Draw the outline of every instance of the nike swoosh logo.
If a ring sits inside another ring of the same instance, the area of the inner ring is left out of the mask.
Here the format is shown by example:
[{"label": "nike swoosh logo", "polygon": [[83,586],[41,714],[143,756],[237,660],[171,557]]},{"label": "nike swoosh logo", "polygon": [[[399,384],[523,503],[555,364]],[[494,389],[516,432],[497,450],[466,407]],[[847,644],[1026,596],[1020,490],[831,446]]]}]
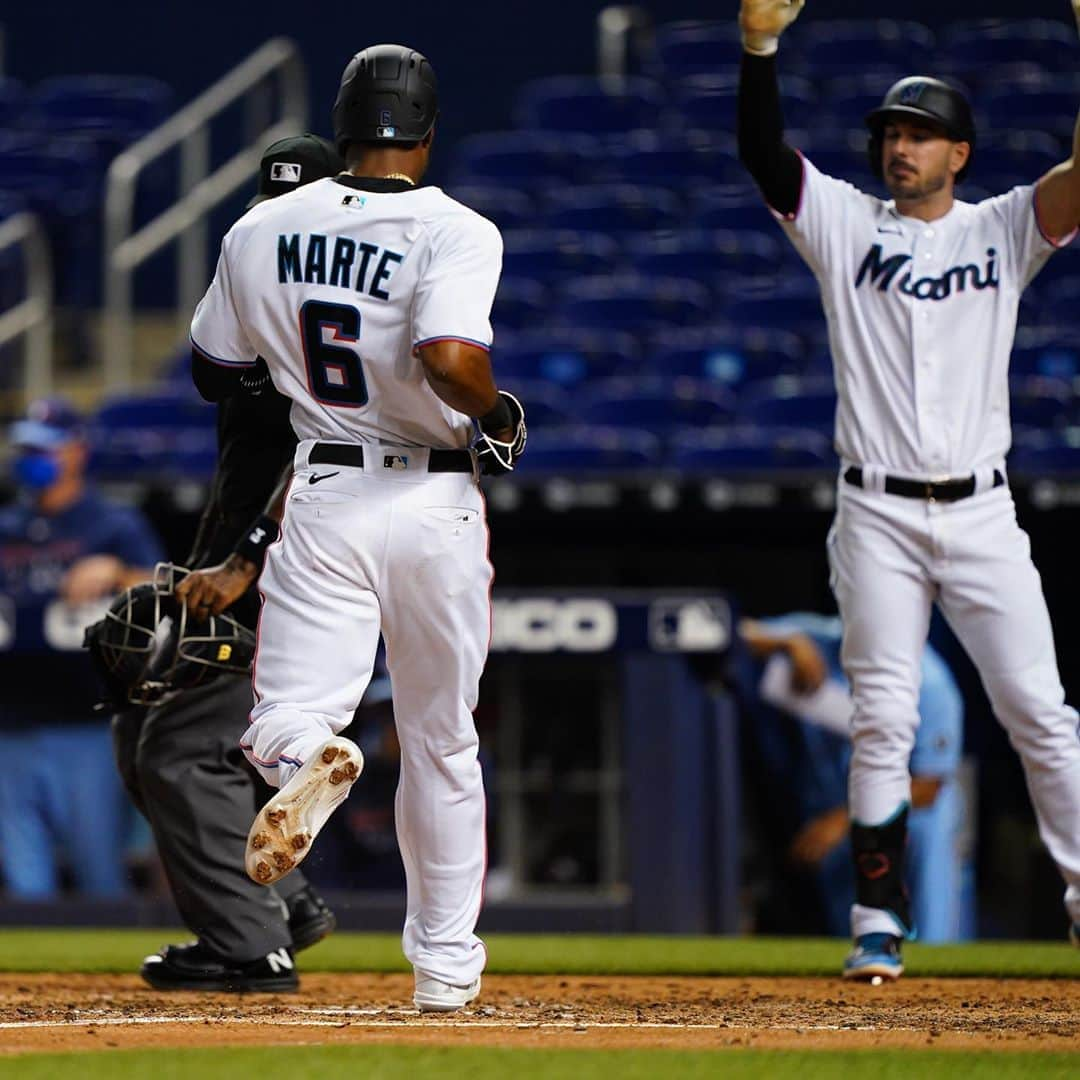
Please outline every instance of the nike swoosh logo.
[{"label": "nike swoosh logo", "polygon": [[313,474],[309,477],[308,484],[315,484],[326,479],[327,479],[341,474],[337,471],[324,474]]}]

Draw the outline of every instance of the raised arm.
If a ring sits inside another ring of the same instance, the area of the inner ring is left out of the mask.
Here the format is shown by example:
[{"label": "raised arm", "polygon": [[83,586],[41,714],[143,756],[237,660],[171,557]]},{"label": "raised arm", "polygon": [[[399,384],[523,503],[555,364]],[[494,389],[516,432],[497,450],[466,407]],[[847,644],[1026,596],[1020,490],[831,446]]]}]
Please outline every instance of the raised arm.
[{"label": "raised arm", "polygon": [[737,132],[740,157],[772,208],[783,215],[793,215],[798,207],[803,172],[802,159],[783,139],[783,121],[776,63],[779,36],[801,11],[803,0],[742,0],[740,23],[744,51],[741,64],[738,105]]},{"label": "raised arm", "polygon": [[[1053,168],[1038,181],[1036,201],[1039,223],[1044,235],[1053,240],[1058,240],[1070,236],[1080,225],[1080,115],[1078,118],[1074,131],[1071,157]],[[1080,12],[1080,0],[1073,1]]]}]

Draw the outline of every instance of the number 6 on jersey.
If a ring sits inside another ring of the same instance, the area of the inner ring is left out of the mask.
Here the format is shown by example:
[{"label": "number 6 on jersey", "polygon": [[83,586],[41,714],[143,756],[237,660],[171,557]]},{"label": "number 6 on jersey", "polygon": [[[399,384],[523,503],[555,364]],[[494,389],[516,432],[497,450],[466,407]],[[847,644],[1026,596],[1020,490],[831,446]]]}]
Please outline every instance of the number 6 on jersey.
[{"label": "number 6 on jersey", "polygon": [[[368,404],[368,392],[360,358],[353,348],[358,342],[361,324],[361,314],[355,307],[309,299],[300,309],[300,329],[309,387],[312,396],[321,403],[340,407],[357,408]],[[327,341],[324,332],[327,328],[334,331],[333,340]]]}]

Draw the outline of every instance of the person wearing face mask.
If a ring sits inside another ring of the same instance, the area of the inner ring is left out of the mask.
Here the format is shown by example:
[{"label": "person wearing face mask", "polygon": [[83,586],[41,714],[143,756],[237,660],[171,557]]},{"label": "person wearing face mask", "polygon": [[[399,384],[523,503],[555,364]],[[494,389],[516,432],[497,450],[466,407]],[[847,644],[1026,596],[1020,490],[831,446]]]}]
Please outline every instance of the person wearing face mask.
[{"label": "person wearing face mask", "polygon": [[114,594],[153,575],[153,565],[164,556],[159,542],[141,513],[109,502],[86,481],[88,450],[83,419],[67,401],[56,398],[35,401],[9,431],[11,472],[17,493],[13,502],[0,509],[0,747],[6,767],[0,772],[0,876],[8,897],[49,900],[61,892],[61,866],[66,865],[77,889],[86,896],[116,897],[126,890],[123,848],[126,819],[123,791],[113,765],[109,725],[92,712],[99,688],[82,644],[84,628],[98,618]]}]

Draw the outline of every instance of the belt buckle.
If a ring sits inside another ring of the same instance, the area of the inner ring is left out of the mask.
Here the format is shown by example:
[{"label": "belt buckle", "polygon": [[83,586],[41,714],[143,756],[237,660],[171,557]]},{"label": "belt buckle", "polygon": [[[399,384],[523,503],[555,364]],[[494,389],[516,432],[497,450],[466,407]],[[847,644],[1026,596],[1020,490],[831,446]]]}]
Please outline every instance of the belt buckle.
[{"label": "belt buckle", "polygon": [[937,485],[932,481],[927,481],[925,484],[925,497],[927,502],[931,504],[936,503],[935,489]]}]

